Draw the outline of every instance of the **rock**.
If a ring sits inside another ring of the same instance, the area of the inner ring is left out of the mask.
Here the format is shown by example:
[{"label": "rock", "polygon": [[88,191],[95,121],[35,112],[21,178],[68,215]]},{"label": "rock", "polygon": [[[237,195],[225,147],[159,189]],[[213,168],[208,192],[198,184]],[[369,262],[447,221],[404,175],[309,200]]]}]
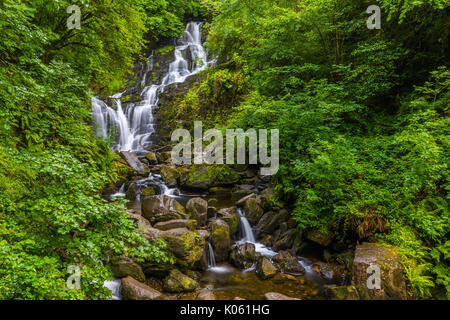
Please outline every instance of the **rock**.
[{"label": "rock", "polygon": [[241,199],[246,196],[251,194],[254,193],[255,189],[256,188],[252,185],[248,185],[244,184],[245,185],[239,185],[232,189],[232,199]]},{"label": "rock", "polygon": [[359,295],[357,289],[353,286],[335,286],[326,289],[325,293],[328,299],[333,300],[360,300]]},{"label": "rock", "polygon": [[205,246],[205,240],[198,232],[194,231],[190,231],[185,228],[181,228],[177,229],[173,229],[169,230],[163,232],[163,238],[166,242],[168,251],[174,254],[176,258],[176,263],[181,266],[186,267],[193,267],[195,263],[201,259],[203,255]]},{"label": "rock", "polygon": [[256,268],[256,272],[259,277],[264,280],[272,277],[276,275],[277,273],[277,269],[273,264],[269,258],[262,256],[259,260]]},{"label": "rock", "polygon": [[348,271],[352,271],[353,262],[354,256],[354,254],[352,250],[348,250],[348,251],[343,252],[335,255],[335,260],[340,264],[344,266],[347,270]]},{"label": "rock", "polygon": [[324,247],[326,247],[330,245],[334,236],[330,233],[325,233],[320,230],[316,229],[308,232],[306,236],[307,239],[320,245]]},{"label": "rock", "polygon": [[269,292],[264,295],[264,298],[267,300],[301,300],[301,299],[289,297],[280,293],[274,292]]},{"label": "rock", "polygon": [[201,291],[197,296],[196,300],[216,300],[216,298],[213,292],[209,291]]},{"label": "rock", "polygon": [[247,300],[243,298],[237,296],[238,297],[236,297],[232,300]]},{"label": "rock", "polygon": [[289,212],[284,209],[279,210],[281,211],[276,212],[270,211],[266,213],[262,216],[255,229],[256,229],[258,234],[271,234],[277,229],[281,226],[279,225],[289,219]]},{"label": "rock", "polygon": [[200,226],[204,226],[206,224],[207,218],[208,202],[202,199],[202,198],[196,197],[198,198],[193,198],[188,201],[186,205],[186,212],[190,217],[190,218],[198,221],[198,225]]},{"label": "rock", "polygon": [[149,221],[140,215],[136,214],[129,213],[130,217],[134,220],[136,225],[138,226],[139,231],[145,238],[151,242],[154,242],[161,238],[163,234],[161,230],[152,227]]},{"label": "rock", "polygon": [[121,151],[120,154],[123,159],[128,163],[130,167],[138,173],[142,175],[148,174],[150,171],[148,167],[142,163],[134,153],[127,151]]},{"label": "rock", "polygon": [[282,234],[280,236],[273,246],[274,250],[278,251],[279,250],[283,250],[292,248],[295,239],[298,233],[298,230],[294,229],[290,229],[292,230],[288,230]]},{"label": "rock", "polygon": [[231,264],[238,268],[245,269],[249,268],[255,263],[256,259],[255,245],[252,243],[244,243],[235,245],[231,248],[230,259]]},{"label": "rock", "polygon": [[275,205],[277,201],[277,197],[276,195],[273,187],[269,187],[261,192],[261,196],[262,206],[266,209],[272,209]]},{"label": "rock", "polygon": [[154,223],[185,218],[186,216],[184,207],[180,204],[174,199],[166,195],[154,195],[156,196],[145,197],[143,201],[141,206],[142,210],[142,215],[146,218],[151,222]]},{"label": "rock", "polygon": [[137,197],[138,191],[138,187],[136,183],[131,183],[126,192],[126,199],[131,200],[135,200]]},{"label": "rock", "polygon": [[242,198],[236,202],[236,206],[238,206],[243,207],[245,203],[248,199],[255,198],[258,196],[254,193],[251,194]]},{"label": "rock", "polygon": [[[352,283],[356,288],[361,299],[365,300],[386,299],[403,300],[407,298],[406,288],[406,284],[401,263],[400,257],[396,248],[385,245],[373,243],[364,243],[361,245],[357,245],[353,262],[352,277]],[[379,289],[375,287],[369,288],[368,284],[375,285],[376,269],[379,266],[380,274]]]},{"label": "rock", "polygon": [[235,206],[230,208],[224,208],[220,210],[216,213],[218,218],[223,220],[229,225],[230,229],[230,235],[232,236],[236,234],[238,232],[239,228],[240,216]]},{"label": "rock", "polygon": [[197,230],[197,231],[204,239],[208,239],[210,236],[210,232],[207,230]]},{"label": "rock", "polygon": [[213,187],[208,189],[209,193],[215,195],[226,196],[230,194],[231,192],[232,191],[228,188],[220,187]]},{"label": "rock", "polygon": [[162,293],[136,280],[131,277],[127,277],[122,279],[122,296],[124,300],[162,300],[163,298]]},{"label": "rock", "polygon": [[202,189],[206,190],[212,187],[224,186],[233,185],[239,181],[240,177],[237,173],[231,170],[228,166],[222,165],[203,165],[194,165],[190,167],[186,179],[182,184],[185,187],[195,189]]},{"label": "rock", "polygon": [[147,153],[145,157],[150,165],[154,165],[158,164],[158,161],[155,153],[151,152],[150,152],[148,153]]},{"label": "rock", "polygon": [[180,271],[174,268],[164,280],[163,287],[165,291],[172,293],[191,292],[198,288],[199,286],[198,282],[180,272]]},{"label": "rock", "polygon": [[259,198],[253,198],[253,197],[248,199],[244,202],[243,209],[247,218],[251,225],[256,225],[259,221],[261,217],[263,214],[263,210],[261,206],[261,202]]},{"label": "rock", "polygon": [[172,220],[161,222],[156,223],[154,226],[156,228],[160,230],[164,231],[172,229],[183,228],[188,228],[189,224],[189,220],[181,219],[177,219],[179,220]]},{"label": "rock", "polygon": [[156,193],[153,187],[149,187],[145,188],[142,192],[142,198],[149,197],[155,195]]},{"label": "rock", "polygon": [[281,271],[285,273],[294,274],[296,275],[305,273],[305,268],[301,265],[296,257],[288,251],[283,250],[278,252],[278,254],[273,257],[272,260],[277,263]]},{"label": "rock", "polygon": [[208,207],[207,212],[207,219],[214,218],[215,218],[217,213],[217,209],[214,207],[210,207],[212,206]]},{"label": "rock", "polygon": [[177,179],[179,178],[179,174],[177,170],[177,169],[164,165],[161,169],[161,176],[164,181],[169,188],[172,188],[177,186]]},{"label": "rock", "polygon": [[140,282],[145,282],[146,278],[140,266],[129,258],[121,258],[119,259],[113,259],[111,263],[113,272],[115,277],[120,278],[128,277],[129,276]]},{"label": "rock", "polygon": [[168,152],[164,152],[158,153],[156,155],[158,162],[162,164],[172,165],[173,164],[172,161],[171,153],[169,150]]},{"label": "rock", "polygon": [[228,225],[224,220],[216,219],[210,222],[208,226],[211,231],[210,241],[214,249],[216,260],[218,262],[224,261],[228,259],[228,254],[230,246],[230,229]]}]

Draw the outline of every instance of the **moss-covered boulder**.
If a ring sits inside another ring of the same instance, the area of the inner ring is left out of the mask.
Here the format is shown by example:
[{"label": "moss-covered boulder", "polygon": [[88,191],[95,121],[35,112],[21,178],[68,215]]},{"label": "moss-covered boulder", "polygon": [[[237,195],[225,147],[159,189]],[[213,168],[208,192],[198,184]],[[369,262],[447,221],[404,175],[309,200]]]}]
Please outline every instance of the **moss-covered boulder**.
[{"label": "moss-covered boulder", "polygon": [[301,265],[296,257],[288,251],[283,250],[279,252],[278,253],[278,254],[273,257],[272,260],[278,265],[278,269],[285,273],[297,275],[301,275],[305,273],[305,268]]},{"label": "moss-covered boulder", "polygon": [[129,276],[140,282],[145,282],[146,278],[140,266],[129,258],[116,258],[111,261],[112,270],[115,277],[119,278],[123,278]]},{"label": "moss-covered boulder", "polygon": [[190,217],[190,218],[195,220],[197,221],[199,226],[203,226],[206,224],[207,218],[208,203],[204,199],[197,197],[189,200],[186,205],[186,212]]},{"label": "moss-covered boulder", "polygon": [[328,299],[333,300],[360,300],[359,295],[357,289],[353,286],[337,286],[329,288],[328,287],[325,293]]},{"label": "moss-covered boulder", "polygon": [[172,220],[182,219],[187,217],[184,207],[180,204],[174,199],[166,195],[154,195],[156,196],[145,197],[142,202],[141,207],[142,211],[142,215],[152,223],[154,223]]},{"label": "moss-covered boulder", "polygon": [[201,259],[203,255],[205,247],[205,240],[199,233],[195,231],[191,231],[186,228],[178,228],[164,231],[162,236],[165,241],[167,245],[167,250],[175,256],[176,260],[176,264],[187,268],[193,267],[195,263]]},{"label": "moss-covered boulder", "polygon": [[137,156],[133,153],[128,151],[120,151],[120,156],[127,162],[129,166],[139,174],[141,175],[145,175],[149,173],[150,171],[148,167],[139,160]]},{"label": "moss-covered boulder", "polygon": [[191,292],[198,288],[199,286],[198,282],[180,272],[178,269],[173,269],[169,274],[164,280],[163,287],[165,291],[172,293]]},{"label": "moss-covered boulder", "polygon": [[232,185],[238,182],[240,178],[239,174],[232,170],[231,170],[229,166],[223,165],[203,165],[194,165],[189,168],[189,172],[186,178],[181,184],[185,187],[195,189],[201,189],[205,190],[212,187],[227,186]]},{"label": "moss-covered boulder", "polygon": [[229,207],[231,208],[226,208],[220,209],[217,213],[217,217],[222,220],[226,222],[229,226],[230,232],[230,236],[232,236],[236,235],[239,229],[240,216],[236,208],[237,207]]},{"label": "moss-covered boulder", "polygon": [[177,186],[177,179],[179,178],[179,174],[177,169],[164,165],[161,168],[161,176],[167,186],[171,188]]},{"label": "moss-covered boulder", "polygon": [[231,248],[230,259],[231,264],[238,268],[245,269],[250,268],[256,261],[256,256],[255,245],[252,243],[245,243],[241,244],[236,244]]},{"label": "moss-covered boulder", "polygon": [[263,215],[258,223],[255,228],[258,237],[259,236],[269,234],[271,234],[280,227],[281,223],[286,222],[289,218],[289,214],[287,210],[283,209],[277,211],[269,211]]},{"label": "moss-covered boulder", "polygon": [[262,256],[258,261],[257,265],[256,270],[257,275],[263,280],[271,278],[276,275],[278,271],[276,267],[269,258]]},{"label": "moss-covered boulder", "polygon": [[142,192],[142,198],[149,197],[155,195],[156,193],[153,187],[149,186],[151,187],[146,187]]},{"label": "moss-covered boulder", "polygon": [[257,197],[249,197],[243,204],[243,208],[246,216],[251,225],[255,225],[258,223],[264,212],[261,206],[261,200]]},{"label": "moss-covered boulder", "polygon": [[173,229],[184,228],[188,228],[190,222],[186,219],[179,219],[177,220],[172,220],[161,222],[156,223],[154,226],[156,228],[160,230],[165,231]]},{"label": "moss-covered boulder", "polygon": [[121,284],[122,282],[122,298],[125,300],[163,300],[164,297],[162,293],[136,280],[131,277],[127,277],[122,279]]},{"label": "moss-covered boulder", "polygon": [[[407,298],[406,288],[406,284],[404,276],[404,271],[401,263],[401,259],[396,248],[385,245],[374,243],[364,243],[361,245],[357,245],[353,262],[352,277],[352,283],[356,288],[361,299],[367,300],[380,299],[386,299],[403,300]],[[376,281],[377,275],[377,270],[379,270],[379,282]]]},{"label": "moss-covered boulder", "polygon": [[324,247],[326,247],[330,245],[333,239],[333,234],[330,232],[325,232],[319,229],[313,229],[308,232],[306,236],[307,239],[320,245]]},{"label": "moss-covered boulder", "polygon": [[291,249],[293,246],[295,240],[299,232],[297,229],[291,229],[281,233],[280,234],[280,235],[273,245],[274,250],[279,251],[277,250],[282,250]]},{"label": "moss-covered boulder", "polygon": [[150,152],[148,153],[147,153],[145,157],[150,165],[154,165],[158,164],[158,160],[155,153],[154,152]]},{"label": "moss-covered boulder", "polygon": [[211,233],[210,236],[210,241],[214,249],[217,263],[218,262],[226,261],[228,259],[228,255],[230,247],[230,228],[228,224],[224,221],[219,219],[216,219],[209,223],[208,227]]}]

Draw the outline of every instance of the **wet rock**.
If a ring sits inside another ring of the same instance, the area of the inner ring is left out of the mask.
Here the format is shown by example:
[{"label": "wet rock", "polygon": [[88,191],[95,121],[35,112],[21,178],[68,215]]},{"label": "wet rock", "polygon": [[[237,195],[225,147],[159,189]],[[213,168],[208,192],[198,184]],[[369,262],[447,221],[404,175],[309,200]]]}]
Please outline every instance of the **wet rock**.
[{"label": "wet rock", "polygon": [[155,153],[151,152],[150,152],[148,153],[147,153],[145,157],[150,165],[154,165],[158,164],[158,161]]},{"label": "wet rock", "polygon": [[131,183],[126,192],[126,199],[131,200],[135,200],[137,197],[138,191],[138,187],[136,183]]},{"label": "wet rock", "polygon": [[294,241],[298,233],[298,230],[294,229],[290,229],[292,230],[288,230],[279,236],[278,240],[274,243],[273,247],[276,251],[280,250],[283,250],[292,248],[293,244]]},{"label": "wet rock", "polygon": [[297,275],[306,273],[305,272],[305,268],[301,265],[296,257],[288,251],[283,250],[279,252],[278,253],[278,254],[273,257],[272,260],[278,264],[280,270],[285,273],[293,274]]},{"label": "wet rock", "polygon": [[161,222],[156,223],[154,226],[156,228],[163,231],[180,228],[188,228],[189,222],[189,220],[183,219],[180,219],[176,220],[172,220]]},{"label": "wet rock", "polygon": [[[376,243],[364,243],[361,245],[357,245],[353,262],[352,277],[352,283],[356,288],[361,298],[365,300],[380,299],[388,299],[403,300],[407,298],[406,289],[406,284],[401,263],[401,259],[396,248]],[[375,286],[372,290],[368,288],[368,283],[375,285],[375,281],[372,281],[375,276],[375,269],[378,265],[381,278],[379,290]],[[371,266],[373,270],[367,269]]]},{"label": "wet rock", "polygon": [[177,186],[177,179],[179,178],[179,174],[177,170],[177,169],[164,165],[161,169],[161,176],[164,181],[169,188],[172,188]]},{"label": "wet rock", "polygon": [[233,236],[238,232],[239,228],[240,217],[236,207],[233,207],[229,208],[224,208],[220,210],[216,213],[218,218],[223,220],[229,225],[230,231],[230,235]]},{"label": "wet rock", "polygon": [[333,236],[330,232],[326,233],[320,230],[316,229],[317,230],[312,230],[307,233],[306,238],[311,241],[316,243],[324,247],[326,247],[330,245],[332,241],[333,237]]},{"label": "wet rock", "polygon": [[280,224],[284,222],[289,218],[289,214],[287,210],[283,209],[279,210],[281,211],[276,212],[270,211],[266,213],[262,216],[255,229],[256,229],[258,235],[265,234],[270,234],[280,227]]},{"label": "wet rock", "polygon": [[244,243],[235,245],[231,248],[230,259],[231,264],[238,268],[242,269],[246,269],[251,267],[255,263],[256,259],[255,245],[252,243]]},{"label": "wet rock", "polygon": [[264,295],[264,298],[267,300],[301,300],[297,298],[294,298],[284,295],[280,293],[274,292],[269,292]]},{"label": "wet rock", "polygon": [[208,205],[207,201],[197,197],[198,198],[193,198],[188,201],[186,207],[186,212],[190,217],[190,218],[198,221],[198,225],[203,227],[206,223],[207,219],[207,215]]},{"label": "wet rock", "polygon": [[191,292],[198,288],[199,286],[198,282],[180,272],[178,269],[172,269],[169,274],[164,280],[163,287],[165,291],[172,293]]},{"label": "wet rock", "polygon": [[199,233],[195,231],[191,231],[185,228],[181,228],[177,229],[173,229],[169,230],[163,232],[163,238],[166,242],[167,246],[167,250],[175,255],[176,260],[176,264],[185,267],[192,267],[198,261],[202,258],[204,252],[205,246],[205,240]]},{"label": "wet rock", "polygon": [[220,165],[192,165],[189,169],[186,179],[186,181],[182,182],[183,186],[188,188],[197,189],[203,189],[205,190],[214,187],[227,186],[232,185],[238,182],[240,178],[238,174],[232,170],[228,166]]},{"label": "wet rock", "polygon": [[131,277],[127,277],[122,279],[122,296],[124,300],[162,300],[163,298],[162,293],[136,280]]},{"label": "wet rock", "polygon": [[243,207],[246,201],[252,198],[257,198],[257,195],[254,193],[251,194],[240,199],[236,202],[236,206],[238,206]]},{"label": "wet rock", "polygon": [[142,198],[149,197],[155,195],[156,193],[153,187],[149,186],[151,187],[146,187],[142,192]]},{"label": "wet rock", "polygon": [[357,289],[353,286],[334,286],[336,287],[331,287],[326,289],[325,293],[328,299],[333,300],[360,300],[359,295]]},{"label": "wet rock", "polygon": [[216,300],[216,298],[213,292],[209,291],[201,291],[197,296],[196,300]]},{"label": "wet rock", "polygon": [[263,280],[268,279],[276,275],[278,271],[277,272],[277,268],[274,265],[269,258],[263,256],[259,259],[257,264],[256,271],[257,275]]},{"label": "wet rock", "polygon": [[148,167],[142,163],[134,153],[127,151],[121,151],[120,154],[123,159],[129,164],[129,166],[139,174],[144,175],[149,173],[150,171]]},{"label": "wet rock", "polygon": [[261,206],[261,200],[258,198],[251,197],[246,200],[243,205],[243,209],[247,218],[251,225],[256,225],[259,221],[261,217],[263,214],[263,210]]},{"label": "wet rock", "polygon": [[145,282],[146,278],[140,266],[129,258],[119,258],[117,259],[113,259],[111,263],[113,273],[115,277],[120,278],[128,277],[129,276],[140,282]]},{"label": "wet rock", "polygon": [[216,219],[209,223],[208,227],[211,233],[210,237],[210,241],[214,249],[217,263],[218,262],[226,261],[228,259],[228,255],[230,247],[230,229],[228,224],[224,220]]},{"label": "wet rock", "polygon": [[234,199],[241,199],[246,196],[251,194],[254,193],[255,189],[254,186],[250,185],[240,185],[233,188],[231,195],[233,200]]},{"label": "wet rock", "polygon": [[174,199],[166,195],[156,195],[149,197],[145,197],[142,202],[141,209],[142,207],[142,215],[146,218],[151,222],[154,223],[185,218],[186,216],[184,207],[180,204]]}]

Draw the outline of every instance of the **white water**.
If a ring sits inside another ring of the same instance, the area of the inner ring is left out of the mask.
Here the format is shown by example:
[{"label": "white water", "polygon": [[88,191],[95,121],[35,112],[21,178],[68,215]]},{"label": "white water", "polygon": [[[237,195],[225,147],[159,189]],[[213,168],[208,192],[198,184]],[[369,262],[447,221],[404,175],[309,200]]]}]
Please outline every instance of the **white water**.
[{"label": "white water", "polygon": [[210,242],[207,241],[208,248],[207,251],[207,260],[208,266],[207,264],[208,269],[211,268],[216,267],[215,254],[212,246]]},{"label": "white water", "polygon": [[[116,143],[113,147],[114,150],[123,151],[142,151],[146,145],[150,144],[150,139],[155,130],[153,112],[158,104],[159,97],[167,85],[184,82],[186,78],[204,70],[214,61],[208,61],[206,52],[201,42],[201,23],[196,22],[192,22],[187,24],[185,31],[185,36],[179,39],[181,45],[175,47],[174,54],[174,61],[170,64],[168,73],[163,78],[161,84],[155,84],[145,87],[141,93],[142,101],[138,103],[129,105],[124,108],[120,99],[124,93],[120,93],[111,97],[114,106],[108,106],[105,102],[93,97],[92,100],[92,112],[97,127],[96,134],[104,138],[114,137]],[[153,69],[153,53],[148,59],[141,72],[141,85],[145,85],[146,81],[147,73]],[[186,57],[189,53],[193,62],[190,67]]]},{"label": "white water", "polygon": [[113,281],[105,281],[103,285],[103,286],[107,288],[111,291],[113,295],[112,300],[121,300],[121,280],[119,279],[117,279]]},{"label": "white water", "polygon": [[238,212],[240,216],[240,227],[241,229],[242,239],[237,242],[240,243],[251,243],[255,245],[255,251],[261,253],[261,255],[271,258],[277,254],[278,253],[265,246],[261,243],[256,242],[253,232],[253,231],[249,222],[245,215],[244,211],[240,208],[237,208]]}]

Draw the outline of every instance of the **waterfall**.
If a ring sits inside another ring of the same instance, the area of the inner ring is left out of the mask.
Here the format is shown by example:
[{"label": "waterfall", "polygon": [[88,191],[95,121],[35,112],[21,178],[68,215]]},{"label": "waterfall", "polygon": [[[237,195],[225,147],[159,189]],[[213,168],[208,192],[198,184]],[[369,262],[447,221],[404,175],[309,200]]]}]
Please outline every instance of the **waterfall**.
[{"label": "waterfall", "polygon": [[112,300],[121,300],[121,280],[119,279],[117,279],[113,281],[105,281],[103,285],[105,287],[109,289],[112,293]]},{"label": "waterfall", "polygon": [[210,242],[208,240],[207,242],[208,247],[207,252],[207,261],[208,265],[206,266],[209,268],[207,269],[216,267],[215,254],[212,246]]},{"label": "waterfall", "polygon": [[[167,85],[184,82],[188,77],[204,70],[215,61],[208,61],[206,52],[201,42],[201,23],[195,22],[191,22],[187,24],[185,31],[185,36],[179,39],[180,45],[176,46],[174,52],[174,60],[169,66],[169,71],[163,78],[160,84],[153,84],[144,88],[141,93],[142,101],[130,104],[124,108],[120,99],[124,93],[120,93],[111,97],[114,107],[109,106],[104,102],[94,97],[92,99],[92,109],[93,117],[97,126],[96,130],[96,134],[104,138],[113,137],[116,144],[112,146],[114,150],[121,151],[142,151],[151,143],[150,139],[155,130],[153,111],[157,106],[160,94],[162,93]],[[141,85],[145,85],[146,81],[147,73],[153,69],[153,61],[154,57],[152,53],[141,70]],[[188,61],[185,57],[189,54],[193,62],[190,67]]]}]

